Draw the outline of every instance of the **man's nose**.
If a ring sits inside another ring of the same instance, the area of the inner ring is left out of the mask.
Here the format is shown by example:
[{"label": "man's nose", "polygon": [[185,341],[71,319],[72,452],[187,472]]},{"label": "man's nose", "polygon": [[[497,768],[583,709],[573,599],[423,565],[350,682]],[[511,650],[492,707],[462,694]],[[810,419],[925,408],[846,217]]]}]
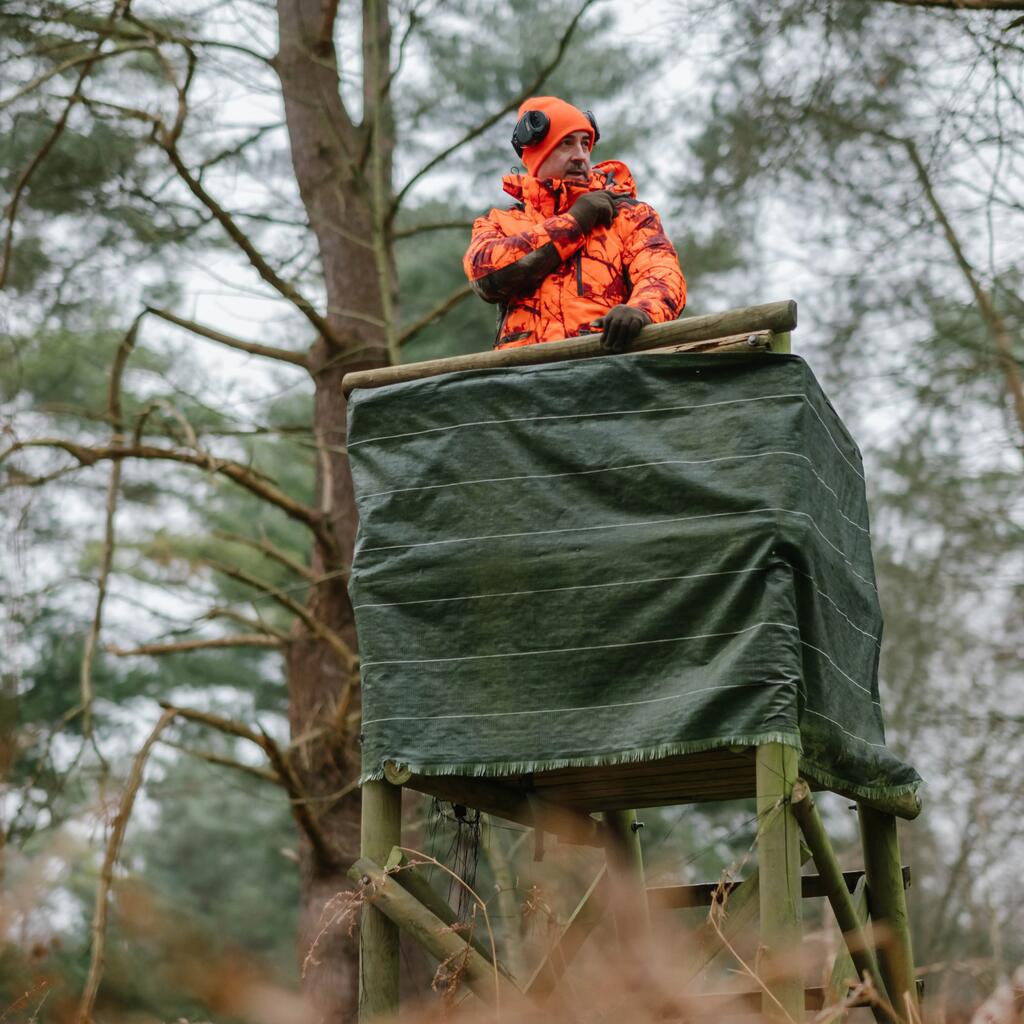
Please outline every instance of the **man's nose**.
[{"label": "man's nose", "polygon": [[585,162],[588,155],[587,149],[583,143],[578,142],[572,146],[571,159],[574,161],[580,161]]}]

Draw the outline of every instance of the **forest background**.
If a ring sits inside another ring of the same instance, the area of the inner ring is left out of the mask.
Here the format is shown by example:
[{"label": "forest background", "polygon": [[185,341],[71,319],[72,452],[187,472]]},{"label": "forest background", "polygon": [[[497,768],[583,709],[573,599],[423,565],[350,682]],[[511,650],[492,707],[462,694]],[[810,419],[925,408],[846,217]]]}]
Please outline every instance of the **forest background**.
[{"label": "forest background", "polygon": [[[497,183],[514,160],[507,141],[520,99],[551,92],[595,110],[604,133],[596,156],[626,159],[678,245],[696,313],[795,296],[801,305],[795,349],[809,361],[865,452],[886,633],[880,672],[890,744],[927,778],[926,815],[902,832],[919,962],[934,965],[931,991],[967,1008],[1024,958],[1024,900],[1014,867],[1024,855],[1024,725],[1022,283],[1024,103],[1024,4],[992,0],[808,0],[638,3],[630,14],[608,3],[337,0],[6,1],[0,5],[0,308],[3,445],[2,865],[0,1000],[5,1019],[223,1019],[248,1015],[240,994],[257,978],[306,995],[325,1015],[343,1020],[354,1000],[353,939],[340,927],[317,937],[357,843],[357,660],[344,576],[356,524],[345,463],[344,371],[490,347],[494,312],[469,294],[459,265],[472,217],[503,201]],[[750,844],[749,810],[650,812],[644,842],[662,879],[710,879]],[[535,884],[573,903],[562,867],[534,863],[522,833],[484,826],[479,884],[500,890],[499,929],[513,959],[538,942],[519,915]],[[458,828],[426,806],[406,808],[423,846],[444,857]],[[825,808],[847,854],[856,840],[842,801]],[[409,961],[412,982],[429,982],[430,971]]]}]

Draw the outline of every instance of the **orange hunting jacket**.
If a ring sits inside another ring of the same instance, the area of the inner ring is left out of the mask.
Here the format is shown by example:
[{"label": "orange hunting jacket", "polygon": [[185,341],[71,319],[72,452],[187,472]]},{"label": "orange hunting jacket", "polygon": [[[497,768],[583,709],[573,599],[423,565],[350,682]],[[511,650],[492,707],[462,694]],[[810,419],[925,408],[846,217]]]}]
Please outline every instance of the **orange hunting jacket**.
[{"label": "orange hunting jacket", "polygon": [[[495,209],[474,222],[470,246],[464,258],[464,269],[477,294],[500,306],[495,348],[516,347],[595,332],[589,324],[616,305],[625,303],[645,311],[653,323],[675,319],[685,306],[686,286],[675,249],[665,234],[654,208],[636,199],[636,185],[627,167],[616,160],[596,165],[586,186],[514,173],[502,179],[504,190],[518,202],[506,210]],[[560,261],[529,293],[496,292],[488,287],[488,276],[534,254],[551,242]],[[610,228],[598,225],[586,235],[567,211],[581,193],[605,188],[625,198]]]}]

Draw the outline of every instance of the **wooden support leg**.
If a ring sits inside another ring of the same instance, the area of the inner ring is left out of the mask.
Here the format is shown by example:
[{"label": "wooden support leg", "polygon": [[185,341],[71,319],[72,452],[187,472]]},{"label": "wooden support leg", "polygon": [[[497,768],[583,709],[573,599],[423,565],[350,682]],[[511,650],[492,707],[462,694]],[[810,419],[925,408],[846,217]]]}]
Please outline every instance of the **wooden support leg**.
[{"label": "wooden support leg", "polygon": [[866,938],[862,924],[808,786],[803,780],[799,780],[792,790],[792,807],[818,870],[821,883],[829,900],[855,968],[855,977],[860,978],[865,972],[870,976],[881,1001],[872,1005],[872,1011],[879,1024],[888,1024],[895,1019],[893,1009],[888,1003],[886,987],[883,982],[875,954]]},{"label": "wooden support leg", "polygon": [[[397,1012],[399,1001],[399,934],[397,926],[375,907],[368,905],[363,908],[360,929],[359,1017],[360,1023]],[[378,864],[386,862],[393,848],[401,843],[401,788],[385,781],[370,781],[362,786],[361,857]]]},{"label": "wooden support leg", "polygon": [[640,833],[635,810],[616,810],[603,813],[607,834],[606,838],[609,875],[612,882],[612,898],[620,934],[624,936],[632,931],[631,925],[635,922],[647,937],[650,932],[650,914],[646,891]]},{"label": "wooden support leg", "polygon": [[756,787],[759,824],[757,846],[760,883],[760,938],[759,973],[768,986],[762,1000],[762,1011],[769,1020],[801,1020],[804,1010],[804,988],[799,954],[802,937],[799,830],[789,801],[793,786],[797,779],[799,758],[796,749],[777,743],[758,746],[756,757]]},{"label": "wooden support leg", "polygon": [[918,1010],[915,971],[895,817],[860,803],[858,808],[864,857],[868,904],[873,922],[885,928],[885,936],[878,953],[880,969],[896,1010],[902,1019],[909,1020]]}]

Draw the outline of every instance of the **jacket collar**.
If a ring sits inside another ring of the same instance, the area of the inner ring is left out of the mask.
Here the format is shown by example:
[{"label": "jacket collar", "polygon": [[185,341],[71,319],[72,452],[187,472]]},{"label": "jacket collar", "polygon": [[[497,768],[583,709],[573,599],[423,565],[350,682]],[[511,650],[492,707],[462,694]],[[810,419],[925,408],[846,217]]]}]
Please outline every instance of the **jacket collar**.
[{"label": "jacket collar", "polygon": [[637,193],[635,182],[627,166],[619,161],[609,160],[595,165],[588,182],[584,185],[559,179],[539,179],[527,174],[515,173],[503,177],[503,190],[516,200],[524,204],[528,212],[543,218],[566,212],[578,196],[589,191],[608,190],[635,198]]}]

